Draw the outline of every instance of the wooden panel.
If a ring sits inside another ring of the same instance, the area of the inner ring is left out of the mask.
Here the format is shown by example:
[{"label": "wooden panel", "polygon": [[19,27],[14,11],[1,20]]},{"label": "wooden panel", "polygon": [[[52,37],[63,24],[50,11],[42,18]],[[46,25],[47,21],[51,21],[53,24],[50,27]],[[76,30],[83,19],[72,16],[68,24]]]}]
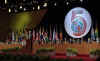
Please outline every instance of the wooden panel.
[{"label": "wooden panel", "polygon": [[49,44],[51,43],[45,44],[40,44],[40,45],[37,43],[38,44],[34,43],[33,46],[33,53],[35,53],[37,49],[42,47],[47,48],[52,48],[50,47],[56,48],[56,52],[66,53],[64,52],[66,52],[66,48],[70,48],[68,47],[73,48],[79,49],[78,50],[80,55],[81,54],[89,54],[89,51],[94,48],[100,48],[100,44],[99,44],[95,42],[90,43],[92,44],[85,42],[80,43],[82,44],[76,43],[71,44],[67,42],[66,43],[60,44],[61,43],[57,44],[51,44],[53,43]]}]

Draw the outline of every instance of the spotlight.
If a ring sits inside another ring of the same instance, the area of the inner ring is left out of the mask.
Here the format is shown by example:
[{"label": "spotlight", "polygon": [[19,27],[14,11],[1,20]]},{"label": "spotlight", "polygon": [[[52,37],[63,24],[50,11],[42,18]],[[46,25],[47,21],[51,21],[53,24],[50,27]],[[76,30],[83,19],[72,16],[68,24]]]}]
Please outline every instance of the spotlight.
[{"label": "spotlight", "polygon": [[43,7],[47,7],[47,3],[44,3]]},{"label": "spotlight", "polygon": [[55,2],[54,5],[55,6],[58,4]]},{"label": "spotlight", "polygon": [[11,11],[10,7],[8,10],[9,14]]},{"label": "spotlight", "polygon": [[26,11],[26,8],[24,8],[24,11]]},{"label": "spotlight", "polygon": [[22,9],[22,6],[20,6],[20,9]]},{"label": "spotlight", "polygon": [[40,6],[38,5],[37,9],[40,10]]},{"label": "spotlight", "polygon": [[33,6],[33,11],[35,9]]},{"label": "spotlight", "polygon": [[19,12],[15,9],[14,10],[15,12]]},{"label": "spotlight", "polygon": [[69,5],[69,2],[66,2],[67,5]]},{"label": "spotlight", "polygon": [[5,0],[5,4],[7,4],[7,0]]},{"label": "spotlight", "polygon": [[83,0],[80,0],[80,2],[83,2]]}]

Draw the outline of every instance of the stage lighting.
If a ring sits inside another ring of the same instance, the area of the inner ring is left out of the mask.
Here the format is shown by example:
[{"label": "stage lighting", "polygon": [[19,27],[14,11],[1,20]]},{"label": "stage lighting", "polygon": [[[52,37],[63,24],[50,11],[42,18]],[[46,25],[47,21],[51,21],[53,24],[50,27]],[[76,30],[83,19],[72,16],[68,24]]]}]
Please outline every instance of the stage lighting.
[{"label": "stage lighting", "polygon": [[22,6],[20,6],[20,9],[22,9]]},{"label": "stage lighting", "polygon": [[11,11],[10,7],[8,10],[9,14]]},{"label": "stage lighting", "polygon": [[18,10],[14,8],[14,11],[15,13],[19,11]]},{"label": "stage lighting", "polygon": [[5,4],[7,4],[7,0],[5,0]]},{"label": "stage lighting", "polygon": [[55,2],[54,5],[55,6],[58,4]]},{"label": "stage lighting", "polygon": [[80,0],[80,2],[83,2],[83,0]]},{"label": "stage lighting", "polygon": [[66,2],[67,6],[69,3],[70,2]]},{"label": "stage lighting", "polygon": [[47,3],[44,3],[43,7],[47,7]]},{"label": "stage lighting", "polygon": [[24,8],[24,11],[26,11],[26,8]]},{"label": "stage lighting", "polygon": [[40,10],[40,6],[38,5],[37,9]]},{"label": "stage lighting", "polygon": [[33,6],[33,11],[35,9]]}]

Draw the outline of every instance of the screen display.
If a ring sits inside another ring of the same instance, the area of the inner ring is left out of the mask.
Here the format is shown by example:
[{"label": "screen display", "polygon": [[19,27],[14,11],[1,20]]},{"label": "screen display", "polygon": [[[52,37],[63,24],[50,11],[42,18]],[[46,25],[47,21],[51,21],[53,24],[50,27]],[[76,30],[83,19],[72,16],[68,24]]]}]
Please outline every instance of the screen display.
[{"label": "screen display", "polygon": [[65,29],[69,36],[73,37],[74,38],[81,38],[85,36],[89,31],[91,27],[91,22],[92,24],[91,19],[91,17],[89,13],[86,9],[80,7],[76,7],[76,8],[71,9],[65,17],[65,19],[64,23]]}]

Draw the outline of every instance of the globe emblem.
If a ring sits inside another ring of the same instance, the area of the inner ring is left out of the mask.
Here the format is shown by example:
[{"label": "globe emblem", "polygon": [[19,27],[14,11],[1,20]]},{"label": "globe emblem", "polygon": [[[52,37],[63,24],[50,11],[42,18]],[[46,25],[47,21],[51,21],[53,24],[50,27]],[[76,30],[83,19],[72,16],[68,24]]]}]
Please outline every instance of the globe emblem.
[{"label": "globe emblem", "polygon": [[72,21],[71,28],[73,32],[73,35],[78,36],[80,36],[85,32],[86,28],[86,23],[83,18],[78,16],[79,17],[75,17]]},{"label": "globe emblem", "polygon": [[88,34],[89,31],[91,27],[92,22],[91,19],[92,21],[90,13],[85,9],[81,7],[76,7],[72,9],[66,14],[64,24],[65,30],[69,36],[73,37],[74,38],[81,38]]}]

